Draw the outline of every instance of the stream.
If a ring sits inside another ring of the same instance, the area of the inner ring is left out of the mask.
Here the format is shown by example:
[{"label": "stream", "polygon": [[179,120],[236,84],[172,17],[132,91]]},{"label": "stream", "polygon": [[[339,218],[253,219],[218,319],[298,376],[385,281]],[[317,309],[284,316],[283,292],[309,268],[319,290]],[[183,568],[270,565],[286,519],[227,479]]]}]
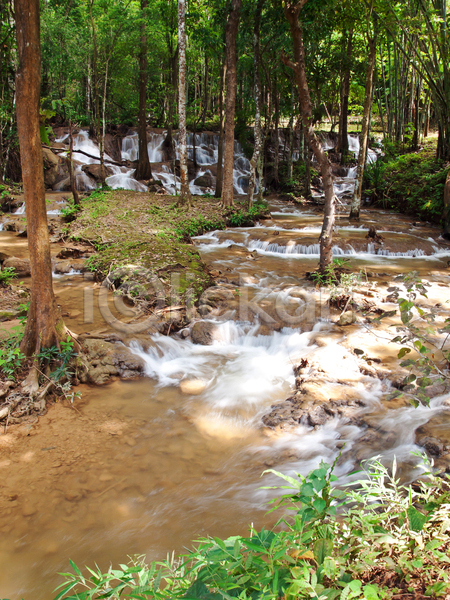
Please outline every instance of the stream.
[{"label": "stream", "polygon": [[[306,474],[323,459],[331,463],[342,450],[336,473],[344,477],[364,459],[381,453],[387,462],[397,457],[405,480],[418,476],[414,430],[438,415],[448,424],[450,394],[433,398],[431,408],[417,408],[384,401],[391,388],[388,381],[362,374],[354,377],[354,389],[365,405],[359,412],[371,426],[370,432],[356,419],[333,418],[320,427],[303,426],[277,435],[262,427],[261,418],[273,404],[290,396],[295,382],[293,365],[319,351],[339,386],[343,348],[362,347],[394,369],[397,349],[386,336],[376,337],[360,322],[348,328],[338,328],[322,294],[304,276],[318,263],[318,239],[321,223],[321,214],[270,197],[271,218],[255,227],[212,232],[194,239],[204,261],[219,272],[219,288],[234,293],[235,303],[206,316],[215,325],[213,345],[203,346],[181,337],[154,336],[148,348],[132,341],[132,350],[146,361],[146,377],[131,381],[117,381],[105,387],[78,386],[82,396],[72,407],[65,403],[54,406],[45,416],[16,427],[0,437],[0,472],[3,483],[0,518],[0,594],[10,599],[48,600],[61,579],[56,573],[69,570],[69,557],[80,567],[96,563],[103,569],[126,560],[129,555],[145,555],[148,560],[165,558],[168,553],[182,551],[200,536],[245,534],[250,521],[257,528],[271,525],[277,517],[266,513],[271,492],[259,488],[277,481],[273,476],[260,477],[265,468]],[[386,292],[396,274],[417,270],[431,283],[429,303],[440,306],[440,317],[448,316],[449,245],[439,238],[440,230],[430,225],[413,226],[411,218],[379,210],[364,210],[360,224],[353,226],[342,213],[337,218],[333,254],[348,259],[351,267],[373,273],[367,293]],[[92,325],[85,325],[83,311],[84,291],[95,286],[81,274],[71,273],[54,277],[55,292],[68,327],[76,332],[106,328],[95,302]],[[9,231],[0,231],[0,250],[21,257],[27,256],[26,240]],[[383,247],[378,249],[365,238],[370,223],[385,237]],[[335,183],[342,195],[352,189],[354,171]],[[183,391],[182,381],[202,382],[195,394]],[[387,311],[394,306],[388,299],[379,305]],[[61,248],[53,243],[53,255]]]}]

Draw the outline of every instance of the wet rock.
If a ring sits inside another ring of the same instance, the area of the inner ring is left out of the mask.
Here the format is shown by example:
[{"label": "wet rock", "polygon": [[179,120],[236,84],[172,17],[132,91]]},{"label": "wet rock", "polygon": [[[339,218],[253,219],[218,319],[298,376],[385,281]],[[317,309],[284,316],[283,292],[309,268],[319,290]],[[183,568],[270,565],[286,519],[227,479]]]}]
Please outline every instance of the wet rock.
[{"label": "wet rock", "polygon": [[44,183],[46,188],[53,188],[54,185],[68,176],[68,169],[67,164],[64,158],[57,155],[48,148],[42,148],[43,155],[44,173]]},{"label": "wet rock", "polygon": [[56,256],[56,258],[63,260],[65,260],[69,258],[78,258],[87,251],[86,250],[85,248],[69,247],[64,247]]},{"label": "wet rock", "polygon": [[0,263],[2,263],[7,259],[11,257],[9,254],[2,252],[0,252]]},{"label": "wet rock", "polygon": [[214,179],[212,175],[209,171],[206,171],[205,173],[198,177],[194,180],[194,184],[200,187],[212,187],[214,184]]},{"label": "wet rock", "polygon": [[338,325],[343,326],[351,325],[351,324],[355,323],[357,319],[356,314],[352,311],[347,311],[342,314],[341,315],[338,321]]},{"label": "wet rock", "polygon": [[192,341],[196,344],[205,345],[211,345],[214,340],[214,335],[216,330],[216,326],[213,322],[200,321],[195,323],[191,329],[191,337]]},{"label": "wet rock", "polygon": [[115,161],[118,162],[122,162],[121,149],[121,144],[118,137],[112,135],[107,133],[105,137],[104,143],[105,153]]},{"label": "wet rock", "polygon": [[90,339],[83,342],[87,360],[87,364],[85,372],[81,373],[79,378],[82,383],[92,383],[96,385],[102,385],[108,382],[111,377],[117,375],[124,379],[128,379],[137,377],[143,374],[145,367],[145,361],[138,356],[132,353],[130,349],[125,346],[117,344],[113,344],[100,339]]},{"label": "wet rock", "polygon": [[5,260],[3,264],[3,268],[14,268],[18,277],[26,277],[31,275],[30,264],[29,259],[22,259],[15,257],[10,257]]},{"label": "wet rock", "polygon": [[207,385],[203,380],[197,379],[192,379],[188,380],[182,380],[180,383],[180,389],[182,393],[189,395],[197,395],[202,393],[206,389]]},{"label": "wet rock", "polygon": [[415,433],[415,440],[416,444],[424,448],[428,454],[434,457],[439,457],[450,452],[450,415],[448,411],[443,411],[443,412],[434,416],[425,424],[419,427]]},{"label": "wet rock", "polygon": [[[102,180],[101,171],[101,165],[97,164],[90,164],[82,166],[82,171],[87,174],[95,180],[93,181],[99,182]],[[104,174],[105,178],[113,175],[112,169],[105,164],[104,167]]]}]

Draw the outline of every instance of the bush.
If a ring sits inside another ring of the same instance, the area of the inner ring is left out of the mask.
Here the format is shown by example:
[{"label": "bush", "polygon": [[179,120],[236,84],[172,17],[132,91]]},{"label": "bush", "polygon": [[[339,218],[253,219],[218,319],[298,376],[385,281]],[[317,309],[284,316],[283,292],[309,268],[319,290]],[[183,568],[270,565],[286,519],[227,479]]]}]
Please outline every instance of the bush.
[{"label": "bush", "polygon": [[449,169],[442,160],[438,160],[429,152],[395,155],[396,148],[391,145],[387,149],[385,157],[367,166],[364,175],[364,189],[367,196],[373,201],[385,208],[391,208],[404,213],[412,214],[422,219],[440,222],[443,210],[443,196],[446,177]]}]

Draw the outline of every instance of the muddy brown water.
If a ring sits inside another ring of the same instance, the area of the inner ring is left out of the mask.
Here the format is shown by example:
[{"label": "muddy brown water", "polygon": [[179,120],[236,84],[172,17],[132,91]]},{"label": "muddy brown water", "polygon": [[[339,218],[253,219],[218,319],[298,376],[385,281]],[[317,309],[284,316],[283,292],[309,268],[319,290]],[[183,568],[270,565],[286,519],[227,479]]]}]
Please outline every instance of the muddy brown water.
[{"label": "muddy brown water", "polygon": [[[414,448],[413,429],[446,410],[438,404],[428,413],[399,406],[387,411],[382,399],[387,389],[378,380],[357,382],[379,434],[370,437],[353,424],[335,421],[313,431],[304,428],[276,439],[263,433],[259,420],[273,402],[288,397],[293,385],[292,368],[295,358],[309,351],[314,333],[323,333],[331,343],[341,344],[343,337],[329,322],[314,323],[258,336],[257,326],[243,323],[235,318],[220,325],[220,338],[213,347],[196,346],[187,341],[154,336],[156,350],[151,354],[135,349],[147,358],[147,378],[95,388],[80,385],[81,399],[54,405],[45,417],[31,420],[0,434],[0,561],[0,597],[48,600],[61,579],[56,573],[68,570],[69,557],[80,566],[98,564],[102,568],[125,561],[128,555],[146,555],[149,560],[163,558],[172,551],[181,552],[200,536],[244,534],[250,521],[257,527],[272,524],[274,517],[266,516],[268,492],[260,490],[262,470],[271,467],[288,472],[307,472],[322,459],[333,460],[345,440],[347,446],[339,467],[340,475],[350,471],[360,459],[383,452],[408,464],[410,450]],[[261,306],[269,311],[277,309],[276,303],[296,309],[294,287],[313,295],[312,285],[305,282],[304,273],[317,265],[317,254],[288,254],[257,247],[260,241],[294,246],[317,243],[320,216],[275,200],[271,200],[272,218],[258,228],[212,233],[196,240],[205,261],[221,272],[230,289],[239,283],[238,300],[244,292],[251,299],[262,295]],[[449,294],[448,247],[439,237],[439,231],[430,225],[415,227],[409,218],[375,210],[363,214],[361,225],[376,223],[391,252],[421,249],[433,255],[410,257],[383,256],[361,252],[343,255],[356,267],[383,274],[373,279],[386,289],[395,274],[417,269],[434,283],[431,300],[445,307]],[[54,278],[55,291],[68,326],[76,332],[109,330],[95,299],[99,288],[79,274]],[[364,330],[355,325],[344,334],[356,344],[365,343],[392,365],[396,351],[382,339],[366,340]],[[0,231],[0,250],[20,257],[27,256],[26,240],[10,232]],[[178,384],[184,378],[202,379],[207,389],[199,395],[183,395]],[[365,245],[363,229],[339,229],[344,250],[353,238]],[[86,323],[85,298],[92,302],[92,313]],[[337,226],[344,228],[351,225],[341,216]],[[110,308],[118,317],[123,307],[114,307]],[[54,256],[60,249],[56,243],[51,250]]]}]

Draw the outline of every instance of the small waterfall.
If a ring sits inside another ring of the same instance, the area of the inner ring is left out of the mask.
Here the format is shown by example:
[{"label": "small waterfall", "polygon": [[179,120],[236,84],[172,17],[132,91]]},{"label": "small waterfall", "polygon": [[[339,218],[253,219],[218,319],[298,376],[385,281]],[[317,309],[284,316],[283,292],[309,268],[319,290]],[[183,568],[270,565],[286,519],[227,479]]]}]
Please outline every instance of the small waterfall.
[{"label": "small waterfall", "polygon": [[23,202],[23,204],[18,208],[14,211],[14,214],[21,215],[21,214],[25,214],[25,202]]}]

